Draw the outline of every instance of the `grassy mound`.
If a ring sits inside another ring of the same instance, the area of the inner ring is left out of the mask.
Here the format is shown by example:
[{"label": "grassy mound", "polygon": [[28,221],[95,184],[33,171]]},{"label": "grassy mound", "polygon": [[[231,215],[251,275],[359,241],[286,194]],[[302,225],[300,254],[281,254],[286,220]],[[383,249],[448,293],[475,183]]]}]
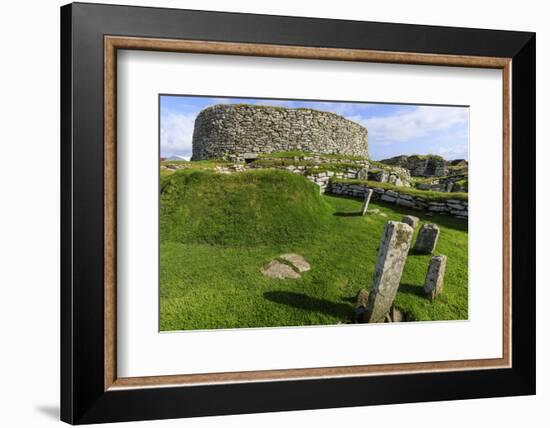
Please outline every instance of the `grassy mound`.
[{"label": "grassy mound", "polygon": [[[361,200],[319,194],[318,188],[301,176],[275,170],[256,171],[224,175],[205,171],[179,170],[161,180],[160,330],[171,330],[343,324],[352,318],[356,291],[362,288],[370,289],[377,251],[387,220],[400,220],[405,213],[420,216],[421,223],[437,223],[441,231],[436,253],[448,256],[444,292],[433,303],[425,297],[422,288],[430,257],[410,252],[394,304],[417,321],[468,319],[468,234],[466,222],[447,216],[421,212],[412,212],[403,207],[372,201],[370,207],[379,209],[381,213],[360,216]],[[311,270],[302,274],[301,278],[284,280],[264,277],[259,269],[278,255],[291,252],[302,254],[311,265]]]},{"label": "grassy mound", "polygon": [[161,183],[160,226],[161,240],[185,244],[194,243],[228,246],[275,245],[286,244],[313,239],[327,223],[330,218],[330,208],[320,195],[318,187],[302,177],[278,170],[260,170],[228,175],[198,170],[183,170],[162,178]]}]

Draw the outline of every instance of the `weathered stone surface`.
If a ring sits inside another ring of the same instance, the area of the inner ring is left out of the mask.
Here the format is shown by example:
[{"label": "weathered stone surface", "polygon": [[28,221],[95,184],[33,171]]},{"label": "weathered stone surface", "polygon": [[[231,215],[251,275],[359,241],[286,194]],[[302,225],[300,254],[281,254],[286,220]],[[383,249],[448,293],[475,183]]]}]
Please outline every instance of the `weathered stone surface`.
[{"label": "weathered stone surface", "polygon": [[401,221],[404,223],[408,224],[410,226],[414,229],[418,224],[420,220],[418,217],[410,215],[407,215],[403,217]]},{"label": "weathered stone surface", "polygon": [[366,289],[360,289],[356,296],[356,303],[354,311],[354,315],[353,322],[358,323],[356,322],[361,322],[363,317],[366,312],[366,308],[368,303],[368,299],[369,293]]},{"label": "weathered stone surface", "polygon": [[446,266],[447,257],[443,255],[435,256],[431,258],[424,284],[424,291],[432,301],[439,295],[443,289]]},{"label": "weathered stone surface", "polygon": [[[357,123],[333,113],[303,108],[298,109],[255,105],[218,104],[202,110],[196,118],[193,136],[193,160],[217,158],[232,156],[242,157],[243,154],[254,153],[270,153],[280,151],[292,151],[296,150],[321,154],[337,154],[368,157],[368,130]],[[350,178],[355,178],[358,170],[355,170]]]},{"label": "weathered stone surface", "polygon": [[292,253],[288,253],[290,254],[283,254],[277,258],[282,259],[288,262],[292,265],[300,272],[305,272],[310,270],[310,264],[306,261],[304,257],[298,254]]},{"label": "weathered stone surface", "polygon": [[438,226],[435,224],[424,224],[421,228],[419,232],[415,243],[414,250],[419,253],[426,254],[432,254],[435,250],[439,235],[440,231]]},{"label": "weathered stone surface", "polygon": [[403,206],[409,208],[413,208],[415,204],[412,201],[404,199],[398,198],[395,203],[398,205]]},{"label": "weathered stone surface", "polygon": [[408,156],[404,155],[400,155],[389,159],[380,161],[388,165],[401,166],[399,167],[407,168],[412,176],[445,176],[449,174],[448,166],[448,162],[439,156],[435,155],[427,155],[423,156],[417,155]]},{"label": "weathered stone surface", "polygon": [[368,171],[369,171],[368,167],[367,167],[360,169],[357,173],[357,178],[363,180],[369,179],[368,178]]},{"label": "weathered stone surface", "polygon": [[369,292],[365,289],[360,289],[357,294],[356,297],[356,307],[365,307],[366,309],[368,302]]},{"label": "weathered stone surface", "polygon": [[373,277],[373,285],[369,294],[369,298],[367,308],[363,318],[363,322],[383,322],[391,307],[394,299],[397,292],[413,234],[413,229],[408,225],[404,223],[389,221],[386,225],[378,251],[377,260]]},{"label": "weathered stone surface", "polygon": [[386,202],[394,203],[397,199],[397,198],[389,196],[390,195],[385,194],[383,196],[382,194],[381,200],[385,201]]},{"label": "weathered stone surface", "polygon": [[368,189],[365,194],[365,197],[361,212],[361,215],[364,216],[368,209],[369,203],[373,193],[373,191],[372,189]]},{"label": "weathered stone surface", "polygon": [[389,313],[390,317],[392,322],[402,322],[404,317],[403,316],[402,312],[394,306],[392,306]]},{"label": "weathered stone surface", "polygon": [[293,279],[300,278],[300,274],[297,272],[290,266],[277,260],[272,260],[261,269],[262,274],[269,277],[274,278],[284,279],[289,278]]}]

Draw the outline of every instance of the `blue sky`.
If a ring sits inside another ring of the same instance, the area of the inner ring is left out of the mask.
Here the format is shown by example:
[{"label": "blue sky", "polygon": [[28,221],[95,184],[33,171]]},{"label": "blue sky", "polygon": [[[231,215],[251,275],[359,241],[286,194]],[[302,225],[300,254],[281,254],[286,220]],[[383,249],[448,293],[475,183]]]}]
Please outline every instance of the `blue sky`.
[{"label": "blue sky", "polygon": [[402,154],[438,154],[449,160],[461,158],[468,159],[469,114],[468,107],[412,105],[345,102],[308,101],[264,99],[182,96],[162,95],[160,102],[160,119],[161,157],[177,156],[190,157],[192,152],[192,137],[195,117],[203,109],[214,104],[229,103],[243,103],[289,107],[306,107],[339,114],[366,127],[369,133],[369,151],[372,159],[379,160]]}]

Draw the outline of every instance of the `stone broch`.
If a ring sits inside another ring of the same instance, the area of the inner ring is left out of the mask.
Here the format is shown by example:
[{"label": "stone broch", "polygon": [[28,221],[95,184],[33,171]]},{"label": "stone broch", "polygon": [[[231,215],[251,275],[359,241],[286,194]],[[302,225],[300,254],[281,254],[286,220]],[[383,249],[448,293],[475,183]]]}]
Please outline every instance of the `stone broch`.
[{"label": "stone broch", "polygon": [[407,224],[399,222],[389,221],[386,225],[378,253],[373,279],[373,285],[369,294],[369,298],[366,310],[362,320],[364,322],[383,322],[391,307],[399,286],[403,270],[409,249],[413,233],[413,229]]},{"label": "stone broch", "polygon": [[447,257],[443,255],[439,255],[431,258],[424,285],[424,291],[432,301],[440,294],[443,289],[446,266]]},{"label": "stone broch", "polygon": [[421,228],[419,232],[416,240],[414,249],[419,253],[424,254],[432,254],[435,250],[439,235],[440,231],[438,226],[435,224],[424,224]]},{"label": "stone broch", "polygon": [[365,197],[364,202],[362,208],[361,215],[364,216],[367,211],[371,197],[373,193],[373,191],[372,189],[368,189],[365,194]]},{"label": "stone broch", "polygon": [[320,154],[335,154],[368,157],[368,130],[361,125],[334,113],[305,108],[293,108],[240,104],[218,104],[202,110],[195,120],[192,145],[193,149],[192,160],[221,158],[232,155],[267,153],[282,151],[302,151]]}]

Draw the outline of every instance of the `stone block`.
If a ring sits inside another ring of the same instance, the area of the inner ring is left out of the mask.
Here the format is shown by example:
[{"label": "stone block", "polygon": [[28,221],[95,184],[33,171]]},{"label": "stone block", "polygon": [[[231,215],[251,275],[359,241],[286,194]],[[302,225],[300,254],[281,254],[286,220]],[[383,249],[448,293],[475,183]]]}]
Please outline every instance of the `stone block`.
[{"label": "stone block", "polygon": [[393,203],[397,200],[395,197],[391,197],[390,195],[384,194],[381,196],[381,200],[388,202]]},{"label": "stone block", "polygon": [[433,300],[440,294],[443,289],[446,266],[447,257],[443,255],[435,256],[431,258],[424,284],[424,291],[429,298]]},{"label": "stone block", "polygon": [[378,251],[376,264],[373,277],[373,284],[370,292],[366,311],[362,319],[363,322],[384,322],[385,317],[389,312],[398,289],[408,253],[413,233],[413,229],[409,225],[399,222],[390,221],[386,224]]},{"label": "stone block", "polygon": [[420,220],[418,217],[410,215],[407,215],[403,217],[401,221],[404,223],[408,224],[410,226],[414,229],[418,224]]},{"label": "stone block", "polygon": [[438,226],[435,224],[424,224],[421,228],[419,232],[415,243],[414,250],[419,253],[424,254],[432,254],[435,250],[439,235],[440,231]]},{"label": "stone block", "polygon": [[367,189],[365,192],[365,197],[361,212],[361,215],[364,216],[368,208],[371,197],[372,197],[373,191],[372,189]]}]

